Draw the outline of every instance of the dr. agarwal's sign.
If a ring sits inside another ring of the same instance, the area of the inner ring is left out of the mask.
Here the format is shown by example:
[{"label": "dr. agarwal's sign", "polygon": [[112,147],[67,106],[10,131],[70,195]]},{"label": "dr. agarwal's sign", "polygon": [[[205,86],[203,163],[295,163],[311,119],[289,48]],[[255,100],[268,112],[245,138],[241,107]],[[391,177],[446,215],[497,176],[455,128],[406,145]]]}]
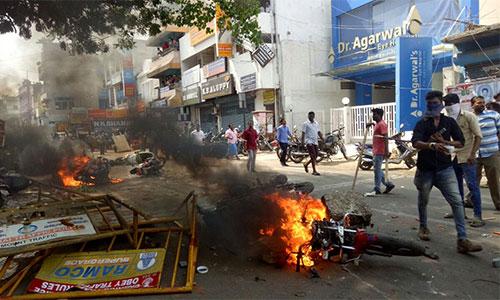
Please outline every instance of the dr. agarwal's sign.
[{"label": "dr. agarwal's sign", "polygon": [[425,95],[431,89],[432,79],[432,37],[399,37],[397,41],[396,54],[396,124],[397,128],[403,124],[403,131],[412,131],[417,121],[422,117],[425,106]]},{"label": "dr. agarwal's sign", "polygon": [[340,67],[383,58],[395,55],[394,48],[396,44],[396,38],[403,36],[415,36],[421,31],[422,25],[422,19],[415,5],[413,5],[410,9],[405,19],[401,21],[401,25],[389,28],[367,35],[353,35],[347,34],[354,30],[344,29],[345,35],[339,32],[339,36],[345,36],[345,38],[334,45],[335,51],[331,50],[329,57],[330,63],[335,63],[335,67]]},{"label": "dr. agarwal's sign", "polygon": [[400,26],[390,28],[380,32],[361,37],[356,36],[353,41],[349,42],[342,41],[337,44],[337,54],[340,55],[348,51],[358,52],[359,51],[367,51],[373,49],[382,50],[396,46],[396,38],[406,34],[415,35],[419,33],[422,23],[421,18],[416,6],[412,6],[407,17]]}]

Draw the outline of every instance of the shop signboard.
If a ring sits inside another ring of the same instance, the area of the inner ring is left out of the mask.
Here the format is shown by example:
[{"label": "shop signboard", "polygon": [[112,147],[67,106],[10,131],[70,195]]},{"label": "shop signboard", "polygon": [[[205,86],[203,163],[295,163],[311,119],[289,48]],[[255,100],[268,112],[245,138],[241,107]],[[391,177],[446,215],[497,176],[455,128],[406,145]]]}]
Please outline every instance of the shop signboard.
[{"label": "shop signboard", "polygon": [[40,270],[28,286],[28,291],[35,293],[49,293],[68,292],[76,286],[80,289],[87,291],[104,290],[155,288],[159,287],[165,256],[165,249],[140,249],[136,250],[101,251],[97,252],[81,252],[51,255],[43,263]]},{"label": "shop signboard", "polygon": [[232,57],[232,43],[220,43],[220,41],[217,45],[217,51],[218,49],[217,56],[220,57]]},{"label": "shop signboard", "polygon": [[204,66],[203,67],[203,74],[204,78],[207,78],[224,73],[227,70],[226,65],[226,58],[222,57]]},{"label": "shop signboard", "polygon": [[193,86],[188,87],[183,90],[182,101],[183,99],[183,105],[192,105],[200,102],[199,88],[197,85],[193,85]]},{"label": "shop signboard", "polygon": [[240,77],[240,86],[241,92],[246,92],[254,90],[257,88],[256,81],[256,73],[253,73]]},{"label": "shop signboard", "polygon": [[191,44],[191,46],[195,46],[210,37],[214,35],[215,31],[214,32],[215,26],[215,20],[211,21],[207,23],[207,28],[209,28],[211,32],[207,32],[205,28],[199,29],[197,27],[193,27],[189,32]]},{"label": "shop signboard", "polygon": [[206,82],[202,84],[201,92],[201,96],[204,100],[222,96],[229,95],[233,93],[233,85],[231,75],[227,74],[216,78],[210,79]]},{"label": "shop signboard", "polygon": [[273,90],[265,90],[263,93],[263,104],[265,105],[269,105],[274,103],[275,99],[275,91]]},{"label": "shop signboard", "polygon": [[73,124],[82,124],[87,122],[88,120],[88,109],[83,107],[74,107],[71,109],[70,118],[70,123]]},{"label": "shop signboard", "polygon": [[34,221],[28,224],[22,224],[4,225],[0,227],[0,249],[14,248],[33,244],[44,243],[51,240],[95,234],[96,232],[87,214],[79,214],[81,215],[67,216],[63,218],[54,218]]},{"label": "shop signboard", "polygon": [[425,94],[431,90],[432,78],[432,38],[428,37],[400,37],[396,42],[397,46],[396,65],[396,128],[400,128],[401,124],[404,131],[412,131],[417,123],[421,118],[425,109]]},{"label": "shop signboard", "polygon": [[128,115],[128,108],[122,108],[120,109],[89,109],[88,112],[88,116],[89,118],[94,120],[111,119],[117,119],[126,118]]},{"label": "shop signboard", "polygon": [[459,23],[452,24],[453,22],[446,26],[435,20],[460,20],[463,16],[463,11],[468,9],[462,1],[437,0],[433,1],[425,0],[404,1],[396,0],[372,1],[371,2],[351,10],[346,11],[341,0],[332,2],[334,37],[332,41],[333,54],[331,58],[335,68],[354,66],[362,63],[395,57],[396,53],[396,41],[398,37],[425,36],[432,37],[432,45],[439,45],[445,36],[459,32],[461,27]]},{"label": "shop signboard", "polygon": [[127,127],[130,123],[128,119],[109,119],[105,120],[93,120],[92,123],[94,130],[108,129],[119,128],[123,128]]},{"label": "shop signboard", "polygon": [[447,93],[454,93],[459,96],[462,108],[467,110],[471,110],[471,105],[470,101],[472,97],[477,96],[483,96],[487,100],[493,99],[493,96],[500,92],[500,78],[496,78],[494,79],[484,80],[466,83],[457,84],[457,85],[446,88]]},{"label": "shop signboard", "polygon": [[185,71],[182,75],[182,83],[183,87],[186,87],[200,82],[200,67],[201,66],[197,65]]},{"label": "shop signboard", "polygon": [[275,55],[271,48],[265,44],[261,44],[253,53],[252,51],[252,56],[254,60],[258,62],[260,66],[264,68],[275,56]]}]

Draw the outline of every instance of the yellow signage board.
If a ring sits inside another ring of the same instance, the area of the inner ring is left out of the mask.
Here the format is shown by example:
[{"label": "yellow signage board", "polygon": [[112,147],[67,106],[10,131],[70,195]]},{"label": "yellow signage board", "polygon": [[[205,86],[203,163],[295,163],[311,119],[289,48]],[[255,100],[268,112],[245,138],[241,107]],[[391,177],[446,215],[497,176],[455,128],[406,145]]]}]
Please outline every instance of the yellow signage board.
[{"label": "yellow signage board", "polygon": [[105,290],[151,288],[159,287],[165,254],[165,249],[140,249],[138,250],[129,250],[89,252],[81,252],[52,255],[45,259],[40,270],[28,287],[28,292],[41,293],[50,293],[65,292],[76,288],[82,290],[90,291],[95,290]]},{"label": "yellow signage board", "polygon": [[275,99],[275,91],[273,90],[265,90],[263,93],[263,104],[267,105],[272,104],[274,103]]}]

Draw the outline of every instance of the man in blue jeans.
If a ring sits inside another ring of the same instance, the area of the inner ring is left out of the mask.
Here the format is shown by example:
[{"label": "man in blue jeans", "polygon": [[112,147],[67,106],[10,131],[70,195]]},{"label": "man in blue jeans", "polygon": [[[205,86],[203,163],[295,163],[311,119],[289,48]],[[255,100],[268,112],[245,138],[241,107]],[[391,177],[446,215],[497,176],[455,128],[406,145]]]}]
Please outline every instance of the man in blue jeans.
[{"label": "man in blue jeans", "polygon": [[481,246],[467,239],[464,216],[464,209],[450,155],[456,148],[462,148],[464,144],[464,137],[455,119],[440,113],[443,109],[443,94],[439,91],[432,91],[426,94],[426,110],[422,119],[418,121],[413,132],[412,142],[414,147],[419,150],[417,162],[417,170],[413,181],[418,191],[418,206],[420,226],[418,235],[421,240],[428,241],[430,233],[427,224],[427,208],[430,192],[433,186],[439,189],[452,208],[457,234],[457,252],[462,253],[475,252],[483,250]]},{"label": "man in blue jeans", "polygon": [[[464,200],[464,189],[463,184],[464,178],[472,197],[474,212],[474,217],[470,225],[473,227],[480,227],[486,225],[482,219],[481,208],[481,195],[479,185],[476,179],[476,154],[479,149],[481,143],[482,135],[477,117],[472,113],[461,109],[459,96],[452,93],[446,95],[443,99],[445,104],[445,108],[448,116],[456,120],[464,136],[465,143],[463,148],[457,150],[453,163],[454,170],[457,178],[460,194],[463,202]],[[453,214],[447,213],[444,218],[453,218]]]},{"label": "man in blue jeans", "polygon": [[394,184],[388,181],[388,177],[386,179],[382,170],[382,164],[384,160],[389,158],[390,154],[388,148],[388,128],[386,123],[383,119],[384,110],[380,108],[373,108],[372,111],[372,118],[375,124],[368,124],[367,127],[374,125],[373,134],[373,145],[372,150],[373,154],[374,174],[374,189],[371,193],[366,193],[365,196],[374,196],[382,193],[381,190],[381,186],[382,184],[386,186],[384,193],[385,195],[395,188]]},{"label": "man in blue jeans", "polygon": [[280,161],[282,166],[288,166],[286,163],[287,152],[288,146],[289,143],[288,138],[292,136],[288,126],[285,119],[281,117],[280,122],[280,126],[277,128],[276,137],[279,143],[281,151],[280,157]]}]

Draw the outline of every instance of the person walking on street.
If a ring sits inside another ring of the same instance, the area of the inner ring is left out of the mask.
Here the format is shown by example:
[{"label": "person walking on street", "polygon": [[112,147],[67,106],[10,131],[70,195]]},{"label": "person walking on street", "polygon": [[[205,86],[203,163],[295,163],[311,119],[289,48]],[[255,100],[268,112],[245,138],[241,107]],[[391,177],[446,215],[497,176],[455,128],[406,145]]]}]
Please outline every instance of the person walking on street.
[{"label": "person walking on street", "polygon": [[374,180],[374,189],[371,193],[366,193],[365,196],[374,196],[382,193],[380,188],[381,184],[385,185],[385,189],[384,194],[386,194],[393,190],[395,186],[393,183],[389,182],[387,178],[386,179],[382,170],[382,164],[384,160],[389,158],[390,154],[388,147],[388,128],[386,123],[383,119],[384,110],[380,108],[372,108],[373,120],[377,123],[371,123],[366,126],[374,126],[373,133],[373,145],[372,152],[373,150]]},{"label": "person walking on street", "polygon": [[288,126],[285,119],[281,118],[280,122],[280,126],[277,129],[276,139],[278,140],[280,147],[281,151],[280,160],[282,166],[288,166],[286,163],[287,152],[288,146],[289,143],[288,138],[292,136]]},{"label": "person walking on street", "polygon": [[481,251],[483,247],[468,240],[465,227],[464,210],[458,187],[458,183],[453,168],[450,154],[454,148],[462,148],[464,144],[464,137],[457,123],[454,119],[441,114],[443,107],[443,94],[439,91],[432,91],[426,94],[426,111],[423,118],[417,122],[413,132],[412,143],[415,148],[421,150],[418,152],[417,167],[414,183],[418,191],[418,206],[420,226],[418,234],[420,239],[426,241],[430,240],[430,232],[427,225],[427,206],[431,189],[435,187],[439,189],[452,208],[457,234],[457,252],[462,253]]},{"label": "person walking on street", "polygon": [[248,126],[244,131],[241,136],[242,139],[246,141],[245,146],[246,144],[246,149],[248,153],[247,170],[251,173],[256,172],[255,169],[256,156],[257,148],[257,142],[259,138],[259,136],[257,132],[253,127],[253,122],[249,120],[248,125]]},{"label": "person walking on street", "polygon": [[315,113],[311,111],[308,114],[308,120],[304,122],[302,130],[302,137],[301,139],[302,145],[306,145],[309,155],[309,160],[303,165],[307,174],[309,171],[308,167],[311,163],[313,170],[312,175],[318,176],[321,174],[316,171],[316,159],[319,153],[318,144],[318,135],[322,141],[323,140],[323,136],[320,130],[318,122],[315,121]]},{"label": "person walking on street", "polygon": [[238,155],[237,154],[237,147],[238,137],[236,132],[235,132],[232,124],[229,124],[227,129],[225,133],[225,137],[227,140],[228,145],[227,158],[230,159],[234,158],[239,159]]},{"label": "person walking on street", "polygon": [[[463,185],[464,177],[468,188],[472,196],[472,200],[474,204],[474,217],[471,223],[471,227],[479,227],[484,226],[481,210],[481,197],[480,188],[476,181],[476,154],[481,143],[482,135],[477,118],[473,113],[461,109],[459,96],[455,94],[448,94],[443,98],[448,117],[455,119],[462,132],[464,139],[464,147],[456,150],[456,154],[453,160],[453,166],[458,183],[459,191],[463,202],[464,200],[464,189]],[[453,218],[453,213],[447,213],[444,218]],[[464,217],[466,217],[464,212]]]},{"label": "person walking on street", "polygon": [[200,129],[200,125],[198,124],[196,124],[195,128],[196,129],[191,132],[191,137],[192,137],[195,144],[199,145],[203,145],[203,142],[205,138],[205,133]]},{"label": "person walking on street", "polygon": [[500,155],[499,151],[500,129],[500,114],[494,111],[486,110],[485,107],[485,101],[483,97],[477,95],[471,102],[474,113],[476,114],[483,137],[480,144],[477,161],[477,167],[476,178],[479,186],[482,176],[482,169],[484,167],[492,200],[496,210],[500,210]]}]

